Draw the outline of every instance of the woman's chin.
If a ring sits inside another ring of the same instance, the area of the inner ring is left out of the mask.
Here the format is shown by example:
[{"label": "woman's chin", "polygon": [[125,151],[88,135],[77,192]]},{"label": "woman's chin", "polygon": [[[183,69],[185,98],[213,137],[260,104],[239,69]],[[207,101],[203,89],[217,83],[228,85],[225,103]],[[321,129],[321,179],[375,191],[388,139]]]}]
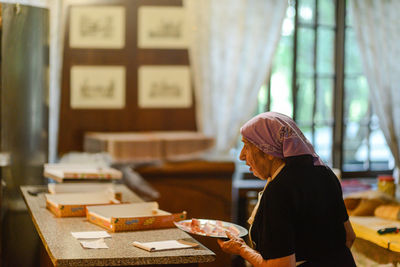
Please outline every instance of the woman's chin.
[{"label": "woman's chin", "polygon": [[256,177],[262,180],[268,180],[265,178],[261,175],[256,172],[253,171],[252,167],[249,167],[249,171]]},{"label": "woman's chin", "polygon": [[268,179],[264,177],[264,176],[257,173],[254,173],[253,171],[253,175],[259,179],[263,180],[267,180]]}]

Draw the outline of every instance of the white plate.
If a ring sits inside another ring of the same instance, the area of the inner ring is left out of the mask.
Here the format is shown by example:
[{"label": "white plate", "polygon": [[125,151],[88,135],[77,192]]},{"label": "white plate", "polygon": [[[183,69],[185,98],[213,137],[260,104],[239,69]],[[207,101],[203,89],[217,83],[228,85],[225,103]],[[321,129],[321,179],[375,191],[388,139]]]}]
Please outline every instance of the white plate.
[{"label": "white plate", "polygon": [[[192,232],[190,228],[191,227],[185,227],[184,223],[189,223],[193,220],[192,219],[186,220],[185,220],[173,223],[180,229],[188,233],[197,235],[213,237],[218,238],[227,238],[226,234],[222,235],[209,235],[198,233]],[[228,228],[231,226],[233,226],[239,230],[239,235],[237,236],[241,237],[246,236],[248,233],[247,229],[239,225],[233,223],[222,221],[221,221],[224,228]],[[217,220],[200,219],[196,219],[201,222],[199,224],[204,225],[208,222],[214,225],[216,224]]]}]

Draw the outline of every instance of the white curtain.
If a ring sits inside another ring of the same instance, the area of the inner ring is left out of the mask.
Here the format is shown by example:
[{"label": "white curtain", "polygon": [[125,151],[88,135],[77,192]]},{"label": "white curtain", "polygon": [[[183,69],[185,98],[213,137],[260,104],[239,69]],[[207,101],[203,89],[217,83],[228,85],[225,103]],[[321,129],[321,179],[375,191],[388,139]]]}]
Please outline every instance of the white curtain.
[{"label": "white curtain", "polygon": [[400,148],[399,144],[400,136],[400,25],[399,21],[400,15],[400,0],[352,0],[352,9],[354,20],[354,26],[358,42],[360,47],[362,59],[370,90],[370,96],[373,107],[379,119],[381,128],[395,160],[397,168],[400,166]]},{"label": "white curtain", "polygon": [[199,130],[216,138],[215,154],[225,155],[236,143],[240,126],[252,116],[256,109],[258,91],[265,81],[272,62],[275,49],[280,38],[282,24],[288,4],[286,0],[186,0],[185,5],[187,9],[191,41],[189,47],[190,62],[192,70],[195,88],[197,124]]},{"label": "white curtain", "polygon": [[61,83],[62,61],[62,56],[64,36],[64,26],[65,20],[62,16],[63,0],[0,0],[0,3],[4,3],[20,5],[25,5],[42,8],[45,8],[49,10],[49,28],[50,34],[49,38],[50,42],[49,49],[49,112],[48,145],[48,161],[52,163],[57,161],[58,134],[59,118]]}]

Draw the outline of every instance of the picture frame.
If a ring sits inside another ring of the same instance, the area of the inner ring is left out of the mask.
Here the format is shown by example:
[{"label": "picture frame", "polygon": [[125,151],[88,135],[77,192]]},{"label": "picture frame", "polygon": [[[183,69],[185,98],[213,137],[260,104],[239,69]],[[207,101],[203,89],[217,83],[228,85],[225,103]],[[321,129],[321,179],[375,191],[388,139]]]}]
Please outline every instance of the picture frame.
[{"label": "picture frame", "polygon": [[125,107],[125,97],[126,71],[124,66],[101,66],[79,65],[71,66],[70,77],[70,105],[72,109],[121,109]]},{"label": "picture frame", "polygon": [[138,8],[138,48],[159,49],[188,49],[188,28],[186,20],[187,13],[185,7],[159,6],[142,6]]},{"label": "picture frame", "polygon": [[190,70],[189,66],[156,66],[141,66],[138,70],[138,106],[141,108],[190,108],[192,105],[192,91],[190,79]]},{"label": "picture frame", "polygon": [[70,6],[69,43],[70,48],[110,49],[121,49],[125,47],[125,23],[126,11],[124,6],[109,5],[111,6]]}]

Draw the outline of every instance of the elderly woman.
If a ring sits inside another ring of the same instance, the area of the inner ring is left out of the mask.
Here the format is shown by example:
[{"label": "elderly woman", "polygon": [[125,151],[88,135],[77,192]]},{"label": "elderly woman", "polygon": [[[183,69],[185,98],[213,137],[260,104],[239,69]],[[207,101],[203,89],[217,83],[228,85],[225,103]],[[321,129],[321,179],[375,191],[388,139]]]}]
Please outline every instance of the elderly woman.
[{"label": "elderly woman", "polygon": [[312,146],[292,119],[282,114],[270,112],[260,114],[249,121],[240,129],[244,145],[239,158],[246,162],[255,176],[267,182],[263,191],[259,193],[259,200],[249,220],[250,226],[249,235],[250,247],[243,240],[228,233],[229,241],[218,240],[220,247],[227,253],[239,255],[256,267],[263,266],[355,266],[350,248],[355,238],[343,201],[340,183],[332,171],[321,160],[314,150]]}]

